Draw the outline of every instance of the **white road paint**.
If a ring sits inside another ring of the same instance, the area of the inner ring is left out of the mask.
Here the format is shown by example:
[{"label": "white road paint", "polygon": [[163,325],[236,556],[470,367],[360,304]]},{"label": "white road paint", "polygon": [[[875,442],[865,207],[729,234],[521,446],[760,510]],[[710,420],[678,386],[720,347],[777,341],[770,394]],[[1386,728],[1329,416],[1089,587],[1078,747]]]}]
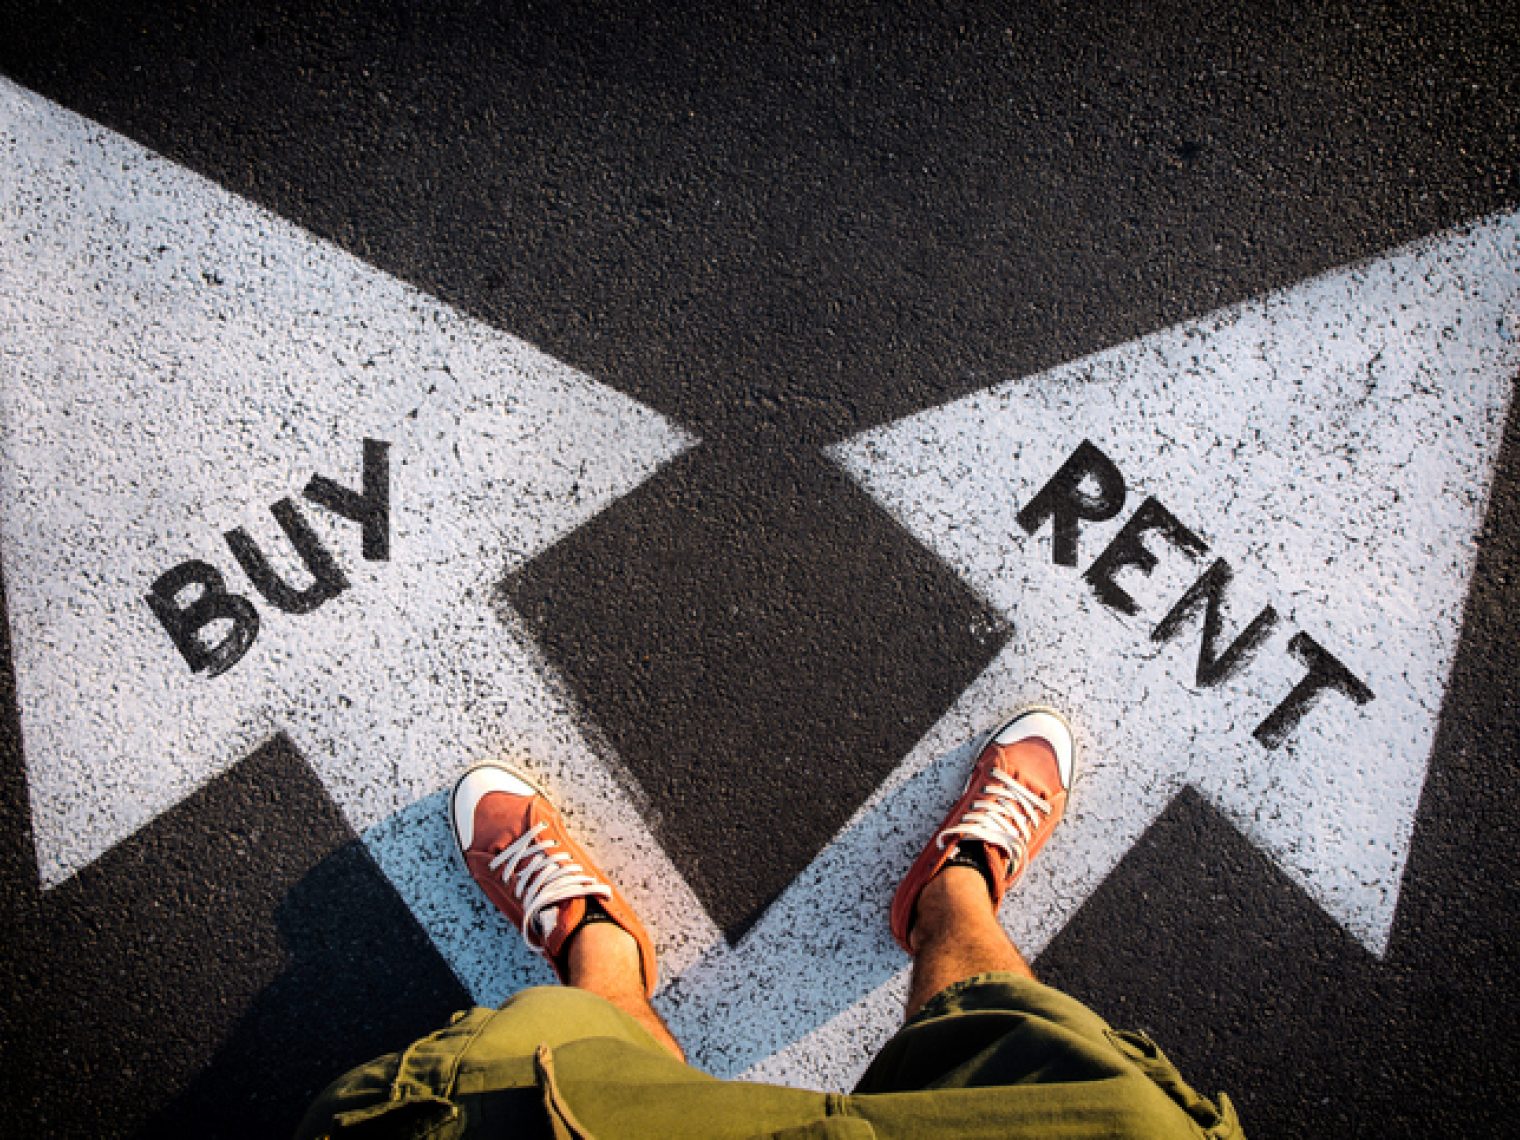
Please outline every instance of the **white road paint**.
[{"label": "white road paint", "polygon": [[[1086,765],[1061,842],[1029,885],[1041,932],[1054,933],[1184,784],[1198,788],[1371,951],[1385,950],[1457,635],[1503,421],[1520,358],[1520,220],[1509,214],[1043,373],[997,386],[850,440],[835,456],[888,510],[1014,622],[1015,636],[994,668],[1007,682],[970,711],[970,723],[992,720],[1011,702],[1039,696],[1070,710],[1086,738]],[[1284,618],[1247,668],[1215,689],[1194,684],[1199,622],[1159,646],[1150,633],[1213,556],[1227,557],[1237,572],[1225,643],[1266,603]],[[1129,501],[1114,519],[1081,527],[1076,568],[1053,565],[1049,522],[1031,536],[1015,518],[1084,439],[1097,444],[1129,481]],[[1207,559],[1191,559],[1150,538],[1160,562],[1151,578],[1131,569],[1117,579],[1139,604],[1133,617],[1101,604],[1082,574],[1148,493],[1210,544]],[[1274,751],[1251,734],[1305,671],[1284,648],[1294,629],[1308,631],[1376,694],[1362,706],[1327,693]]]},{"label": "white road paint", "polygon": [[[44,886],[59,884],[281,731],[289,735],[477,999],[490,1002],[550,973],[524,952],[450,858],[441,799],[454,774],[480,759],[515,758],[556,791],[566,813],[660,932],[668,969],[677,969],[720,937],[655,841],[605,750],[592,747],[566,694],[493,584],[631,489],[694,441],[661,417],[510,336],[479,323],[98,125],[0,79],[0,529],[38,867]],[[187,558],[205,559],[225,575],[228,590],[253,597],[261,628],[247,655],[220,677],[193,673],[143,599],[155,578]],[[290,495],[350,581],[348,589],[306,615],[285,614],[256,596],[221,535],[241,524],[294,583],[307,580],[268,508]],[[358,490],[364,437],[390,442],[390,560],[361,558],[360,526],[300,497],[314,471]]]},{"label": "white road paint", "polygon": [[[866,433],[832,451],[843,466],[1013,622],[1014,638],[733,953],[709,954],[679,977],[665,996],[677,1034],[701,1034],[705,1017],[719,1017],[729,1034],[693,1053],[715,1073],[846,1090],[899,1023],[907,985],[906,957],[891,943],[884,918],[895,884],[959,790],[981,734],[1025,702],[1053,702],[1073,717],[1082,760],[1067,819],[1003,910],[1005,927],[1028,955],[1041,952],[1184,785],[1198,788],[1370,951],[1385,951],[1462,613],[1504,415],[1520,365],[1520,217],[1510,214],[1445,236]],[[1082,574],[1148,494],[1156,496],[1236,569],[1221,645],[1270,602],[1283,618],[1246,668],[1214,689],[1196,686],[1197,621],[1163,645],[1151,641],[1152,629],[1204,566],[1149,538],[1159,561],[1150,579],[1135,569],[1116,575],[1139,609],[1129,618],[1098,602]],[[1053,565],[1049,523],[1030,536],[1015,517],[1085,438],[1118,465],[1130,488],[1125,507],[1111,521],[1082,528],[1075,568]],[[1251,735],[1305,671],[1283,648],[1298,629],[1307,631],[1370,685],[1375,699],[1361,707],[1336,692],[1322,695],[1275,750]]]}]

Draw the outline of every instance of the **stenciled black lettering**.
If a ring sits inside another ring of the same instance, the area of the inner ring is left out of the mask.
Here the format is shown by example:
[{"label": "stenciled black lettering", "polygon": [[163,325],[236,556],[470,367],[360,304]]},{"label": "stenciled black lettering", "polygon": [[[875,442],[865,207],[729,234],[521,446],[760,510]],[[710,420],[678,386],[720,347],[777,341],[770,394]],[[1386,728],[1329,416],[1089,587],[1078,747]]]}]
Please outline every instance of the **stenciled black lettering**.
[{"label": "stenciled black lettering", "polygon": [[1157,563],[1157,558],[1143,543],[1146,534],[1156,534],[1191,557],[1199,556],[1207,550],[1207,545],[1177,519],[1155,497],[1147,497],[1109,545],[1094,561],[1083,576],[1102,603],[1124,614],[1133,615],[1138,608],[1132,597],[1114,581],[1114,576],[1122,570],[1132,568],[1148,575]]},{"label": "stenciled black lettering", "polygon": [[[193,672],[207,672],[213,677],[223,674],[242,658],[257,636],[260,622],[256,610],[245,597],[227,592],[222,574],[216,568],[203,561],[187,560],[167,571],[152,584],[145,600]],[[213,624],[221,621],[230,622],[230,626],[209,645],[203,636]],[[191,586],[199,587],[199,593],[191,600],[182,603],[179,596]]]},{"label": "stenciled black lettering", "polygon": [[311,612],[348,587],[348,580],[317,536],[289,498],[282,498],[270,507],[271,512],[312,577],[311,583],[303,588],[293,587],[275,572],[262,552],[242,527],[229,530],[224,536],[237,561],[261,595],[281,610],[295,615]]},{"label": "stenciled black lettering", "polygon": [[388,442],[366,438],[363,442],[363,460],[362,493],[357,493],[320,474],[314,474],[302,493],[307,499],[343,517],[360,524],[362,528],[362,555],[368,561],[384,561],[389,559],[390,528]]},{"label": "stenciled black lettering", "polygon": [[[1116,516],[1123,507],[1126,496],[1125,482],[1116,465],[1091,442],[1083,440],[1055,474],[1017,515],[1018,524],[1029,534],[1034,534],[1050,519],[1052,526],[1052,557],[1056,565],[1075,566],[1078,558],[1078,533],[1080,521],[1101,522]],[[1083,488],[1089,479],[1096,487],[1092,493]]]},{"label": "stenciled black lettering", "polygon": [[1308,673],[1253,732],[1254,737],[1269,750],[1278,748],[1304,717],[1321,694],[1327,691],[1338,692],[1350,698],[1358,705],[1364,705],[1374,699],[1374,693],[1342,663],[1306,633],[1298,632],[1290,641],[1288,647],[1291,653],[1308,667]]},{"label": "stenciled black lettering", "polygon": [[1234,573],[1225,559],[1219,557],[1184,594],[1152,632],[1153,642],[1164,642],[1174,637],[1188,619],[1202,609],[1203,619],[1195,679],[1199,687],[1208,688],[1222,683],[1243,668],[1275,627],[1279,616],[1271,605],[1263,608],[1243,631],[1221,652],[1217,651],[1223,623],[1224,599]]}]

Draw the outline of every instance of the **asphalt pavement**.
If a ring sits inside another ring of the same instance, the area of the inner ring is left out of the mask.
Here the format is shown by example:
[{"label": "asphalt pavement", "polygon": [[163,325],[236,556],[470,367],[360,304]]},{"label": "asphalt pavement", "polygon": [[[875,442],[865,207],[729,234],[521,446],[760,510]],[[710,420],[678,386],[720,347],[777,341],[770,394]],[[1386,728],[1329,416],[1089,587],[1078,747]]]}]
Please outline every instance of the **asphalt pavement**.
[{"label": "asphalt pavement", "polygon": [[[1520,748],[1520,415],[1511,404],[1520,355],[1520,14],[1501,4],[838,6],[184,4],[0,2],[0,570],[4,583],[0,673],[0,1092],[8,1135],[279,1136],[336,1073],[542,975],[435,860],[447,773],[504,748],[546,776],[652,914],[669,979],[658,1001],[702,1065],[725,1076],[845,1085],[890,1028],[904,968],[878,904],[943,806],[968,742],[1021,699],[1060,702],[1078,726],[1087,768],[1064,833],[1004,913],[1044,979],[1157,1040],[1202,1091],[1228,1090],[1251,1136],[1506,1134],[1517,1070],[1514,846]],[[189,564],[202,589],[244,601],[183,638],[190,604],[158,575]]]}]

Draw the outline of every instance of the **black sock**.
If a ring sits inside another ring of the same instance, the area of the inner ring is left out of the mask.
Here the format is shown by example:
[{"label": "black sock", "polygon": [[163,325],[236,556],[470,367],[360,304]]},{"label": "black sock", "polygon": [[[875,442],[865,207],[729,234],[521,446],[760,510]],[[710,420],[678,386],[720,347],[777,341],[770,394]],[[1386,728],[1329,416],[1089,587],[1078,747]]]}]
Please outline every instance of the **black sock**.
[{"label": "black sock", "polygon": [[994,878],[986,853],[985,844],[976,840],[963,840],[958,843],[954,852],[944,865],[970,867],[980,872],[986,882],[990,897],[996,898],[997,894]]},{"label": "black sock", "polygon": [[572,941],[586,925],[601,922],[617,924],[616,920],[605,909],[598,898],[593,895],[585,898],[586,908],[581,920],[575,926],[562,944],[560,952],[554,959],[559,966],[563,967]]},{"label": "black sock", "polygon": [[565,962],[570,954],[570,942],[575,941],[575,936],[592,923],[610,923],[617,927],[617,920],[606,913],[606,907],[602,905],[602,900],[594,895],[588,895],[585,905],[585,913],[572,931],[566,935],[555,958],[555,965],[564,971]]},{"label": "black sock", "polygon": [[591,896],[586,898],[586,910],[581,921],[576,928],[577,932],[582,926],[592,923],[603,922],[617,924],[615,919],[608,913],[597,897]]}]

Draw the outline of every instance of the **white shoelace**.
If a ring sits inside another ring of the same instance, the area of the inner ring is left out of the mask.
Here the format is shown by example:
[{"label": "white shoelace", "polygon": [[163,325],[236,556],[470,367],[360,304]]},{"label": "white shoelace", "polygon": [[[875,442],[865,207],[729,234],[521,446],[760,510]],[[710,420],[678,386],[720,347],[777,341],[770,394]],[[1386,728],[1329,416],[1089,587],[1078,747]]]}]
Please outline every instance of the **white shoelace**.
[{"label": "white shoelace", "polygon": [[[557,905],[574,898],[592,896],[610,899],[612,889],[591,876],[565,852],[551,850],[559,845],[553,839],[539,840],[538,836],[548,825],[540,821],[491,860],[488,867],[493,871],[500,870],[503,881],[518,898],[525,912],[520,932],[531,947],[542,950],[544,938],[557,920]],[[542,913],[547,921],[534,924]]]},{"label": "white shoelace", "polygon": [[962,822],[941,832],[936,842],[942,850],[956,836],[992,844],[1010,852],[1012,872],[1016,873],[1024,861],[1033,834],[1051,813],[1052,807],[1044,798],[1026,788],[1002,770],[994,769],[991,774],[994,779],[982,788],[983,798],[975,800]]}]

